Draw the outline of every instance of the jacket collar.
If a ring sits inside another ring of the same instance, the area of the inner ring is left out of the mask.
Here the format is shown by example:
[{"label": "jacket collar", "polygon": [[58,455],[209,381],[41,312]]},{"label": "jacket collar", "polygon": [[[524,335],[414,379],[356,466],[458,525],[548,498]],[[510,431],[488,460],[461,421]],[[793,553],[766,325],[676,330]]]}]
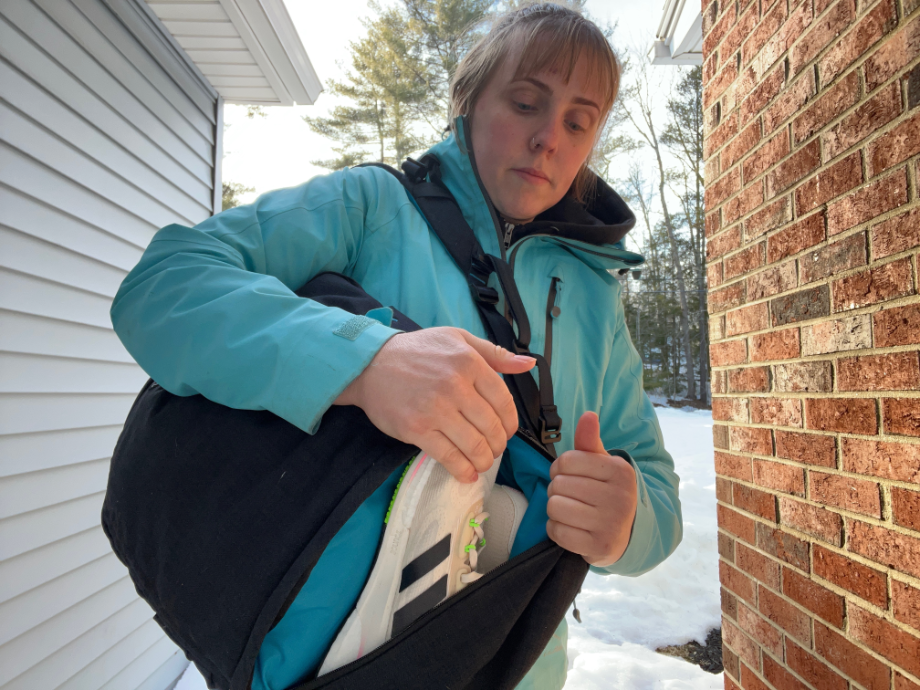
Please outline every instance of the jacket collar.
[{"label": "jacket collar", "polygon": [[[610,261],[603,261],[604,268],[634,266],[643,262],[642,256],[624,250],[622,240],[636,223],[635,215],[619,195],[605,182],[598,177],[596,194],[588,204],[582,204],[567,196],[529,223],[517,226],[514,231],[513,242],[518,242],[530,236],[541,236],[555,240],[573,249],[584,249],[595,258],[588,263],[597,263],[597,257],[608,257],[617,265],[610,265]],[[471,147],[467,145],[469,138],[469,120],[461,115],[456,122],[457,135],[451,134],[428,151],[440,160],[444,182],[457,201],[467,221],[473,229],[484,250],[497,256],[503,251],[501,242],[502,230],[497,213],[479,177]]]}]

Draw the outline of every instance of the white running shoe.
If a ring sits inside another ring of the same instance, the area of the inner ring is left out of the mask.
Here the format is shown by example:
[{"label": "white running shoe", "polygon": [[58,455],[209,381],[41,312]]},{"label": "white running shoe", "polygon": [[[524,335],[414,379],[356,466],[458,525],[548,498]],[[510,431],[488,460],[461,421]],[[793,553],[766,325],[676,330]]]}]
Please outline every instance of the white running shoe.
[{"label": "white running shoe", "polygon": [[497,458],[490,469],[471,484],[463,484],[452,477],[442,465],[426,454],[420,454],[407,468],[397,487],[387,518],[387,525],[371,575],[353,611],[331,646],[318,673],[321,676],[360,658],[381,645],[424,613],[481,576],[477,569],[480,548],[485,545],[482,523],[489,517],[482,508],[493,487],[501,458]]},{"label": "white running shoe", "polygon": [[487,546],[479,556],[478,571],[485,574],[509,559],[513,544],[520,524],[528,506],[528,501],[522,492],[508,486],[496,484],[485,503],[485,510],[490,517],[483,527]]}]

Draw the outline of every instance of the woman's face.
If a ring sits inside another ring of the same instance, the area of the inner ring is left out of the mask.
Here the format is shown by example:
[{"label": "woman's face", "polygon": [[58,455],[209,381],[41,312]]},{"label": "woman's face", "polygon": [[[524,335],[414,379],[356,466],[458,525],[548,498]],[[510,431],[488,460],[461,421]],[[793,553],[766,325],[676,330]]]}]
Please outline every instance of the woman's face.
[{"label": "woman's face", "polygon": [[588,67],[584,59],[579,60],[567,84],[557,72],[548,71],[522,78],[515,79],[516,58],[510,55],[498,69],[477,100],[471,118],[472,147],[481,179],[495,207],[508,221],[527,222],[562,199],[591,151],[601,116],[601,95],[585,88]]}]

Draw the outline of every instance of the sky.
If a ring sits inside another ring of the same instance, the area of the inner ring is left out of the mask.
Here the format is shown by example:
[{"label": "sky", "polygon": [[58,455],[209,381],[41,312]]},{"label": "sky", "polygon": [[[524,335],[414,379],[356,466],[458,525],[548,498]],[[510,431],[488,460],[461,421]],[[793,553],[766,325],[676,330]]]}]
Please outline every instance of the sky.
[{"label": "sky", "polygon": [[[324,174],[329,171],[311,164],[311,160],[333,158],[331,142],[312,132],[302,116],[324,116],[335,104],[335,98],[323,92],[313,106],[274,107],[265,109],[266,117],[247,118],[245,106],[225,105],[224,157],[222,167],[223,181],[242,184],[256,191],[240,196],[243,203],[251,202],[258,194],[275,189],[297,185],[316,175]],[[350,61],[349,43],[360,39],[366,32],[360,20],[374,15],[366,0],[338,0],[319,2],[315,0],[284,0],[290,15],[318,75],[323,83],[330,78],[341,78]],[[648,4],[622,0],[587,0],[586,11],[599,22],[619,23],[613,41],[615,50],[627,44],[650,47],[661,19],[664,0]],[[653,65],[652,72],[659,84],[665,85],[678,77],[678,67]],[[658,99],[663,107],[664,96]],[[663,110],[659,121],[664,122]]]}]

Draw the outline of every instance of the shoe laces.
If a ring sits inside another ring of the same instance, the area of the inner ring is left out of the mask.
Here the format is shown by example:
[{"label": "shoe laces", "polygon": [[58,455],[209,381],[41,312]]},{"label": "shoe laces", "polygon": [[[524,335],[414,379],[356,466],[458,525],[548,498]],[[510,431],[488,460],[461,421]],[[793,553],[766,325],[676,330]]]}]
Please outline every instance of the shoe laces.
[{"label": "shoe laces", "polygon": [[484,548],[486,544],[482,525],[489,517],[489,512],[481,512],[470,519],[469,524],[473,529],[473,533],[470,543],[464,547],[465,554],[464,561],[469,563],[470,572],[461,574],[460,581],[464,585],[472,583],[481,578],[483,574],[475,571],[478,563],[478,552],[477,548]]}]

